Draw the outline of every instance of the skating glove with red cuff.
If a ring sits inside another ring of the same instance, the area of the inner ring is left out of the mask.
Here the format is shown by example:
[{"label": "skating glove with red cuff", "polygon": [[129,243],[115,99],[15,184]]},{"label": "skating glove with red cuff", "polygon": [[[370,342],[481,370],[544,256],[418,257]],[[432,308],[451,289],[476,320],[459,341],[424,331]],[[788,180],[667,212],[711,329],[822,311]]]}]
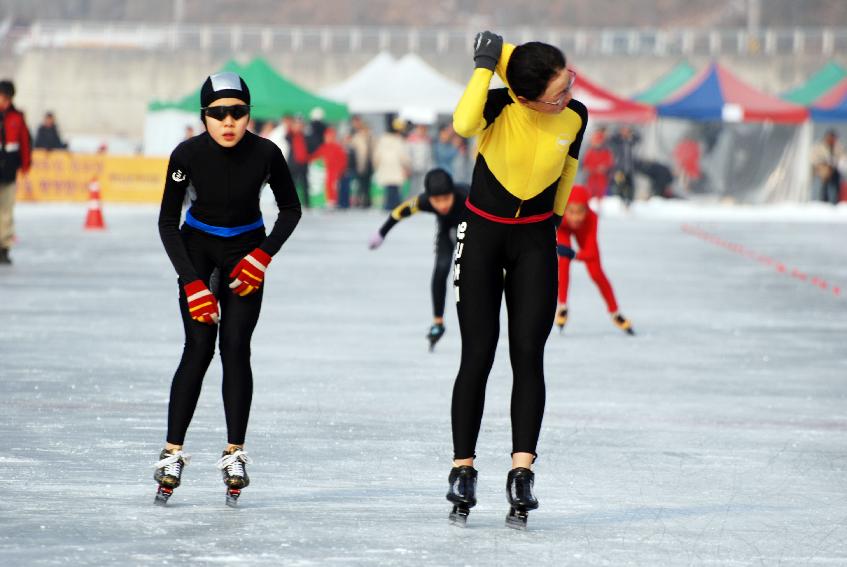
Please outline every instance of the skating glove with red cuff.
[{"label": "skating glove with red cuff", "polygon": [[201,280],[197,279],[185,285],[184,289],[187,299],[188,307],[190,315],[193,319],[201,323],[212,325],[219,323],[219,308],[218,303],[215,297]]},{"label": "skating glove with red cuff", "polygon": [[244,297],[258,290],[263,283],[265,272],[272,259],[270,255],[258,248],[256,248],[242,259],[235,267],[229,275],[233,279],[229,286],[235,294]]},{"label": "skating glove with red cuff", "polygon": [[475,38],[474,47],[474,56],[475,68],[485,68],[494,71],[500,57],[503,45],[503,38],[500,36],[489,31],[485,31],[477,34]]},{"label": "skating glove with red cuff", "polygon": [[576,256],[574,249],[565,245],[561,244],[557,244],[557,254],[561,257],[572,259]]}]

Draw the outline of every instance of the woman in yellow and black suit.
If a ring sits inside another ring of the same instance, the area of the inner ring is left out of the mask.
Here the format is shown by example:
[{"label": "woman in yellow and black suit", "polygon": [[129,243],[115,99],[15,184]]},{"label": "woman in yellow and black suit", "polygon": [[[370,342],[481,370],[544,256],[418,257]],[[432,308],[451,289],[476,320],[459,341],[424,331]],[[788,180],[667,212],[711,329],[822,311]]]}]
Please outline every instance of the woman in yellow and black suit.
[{"label": "woman in yellow and black suit", "polygon": [[[453,116],[455,131],[463,137],[479,136],[479,147],[464,221],[458,225],[454,280],[462,343],[461,365],[454,386],[451,412],[454,448],[454,466],[450,474],[448,499],[455,505],[450,519],[463,525],[475,499],[476,472],[473,461],[483,411],[486,382],[493,363],[498,338],[501,298],[505,290],[508,315],[510,356],[513,372],[511,411],[513,452],[507,487],[510,509],[507,525],[525,528],[527,511],[539,506],[532,490],[534,479],[532,468],[546,400],[543,367],[544,347],[553,323],[556,304],[557,278],[556,228],[561,219],[577,171],[580,146],[587,122],[587,109],[570,94],[576,74],[567,68],[564,56],[558,48],[535,41],[517,46],[503,44],[502,38],[488,31],[477,35],[474,51],[475,70]],[[495,71],[508,87],[488,90]]]}]

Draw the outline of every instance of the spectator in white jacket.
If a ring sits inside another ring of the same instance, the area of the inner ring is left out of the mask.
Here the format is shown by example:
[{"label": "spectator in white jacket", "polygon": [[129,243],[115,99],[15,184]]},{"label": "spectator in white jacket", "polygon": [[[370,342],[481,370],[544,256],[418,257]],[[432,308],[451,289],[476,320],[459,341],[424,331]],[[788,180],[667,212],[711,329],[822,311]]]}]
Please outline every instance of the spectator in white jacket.
[{"label": "spectator in white jacket", "polygon": [[406,126],[405,121],[396,117],[391,124],[391,130],[383,134],[379,139],[375,148],[373,158],[376,182],[384,188],[384,209],[393,210],[401,203],[401,189],[408,178],[411,168],[411,162],[408,145],[402,134]]}]

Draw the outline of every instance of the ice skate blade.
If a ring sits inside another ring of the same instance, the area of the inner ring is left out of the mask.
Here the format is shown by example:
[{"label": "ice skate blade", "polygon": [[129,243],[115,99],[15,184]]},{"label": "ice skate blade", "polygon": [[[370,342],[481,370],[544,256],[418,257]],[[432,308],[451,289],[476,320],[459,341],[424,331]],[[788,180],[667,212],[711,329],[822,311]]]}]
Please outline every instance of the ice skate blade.
[{"label": "ice skate blade", "polygon": [[469,509],[457,506],[454,506],[453,510],[449,515],[449,520],[450,524],[459,527],[463,527],[463,528],[467,526],[467,520],[469,513]]},{"label": "ice skate blade", "polygon": [[238,500],[240,496],[241,491],[236,489],[231,489],[227,491],[226,498],[226,506],[233,508],[238,508]]},{"label": "ice skate blade", "polygon": [[159,487],[155,496],[154,504],[161,506],[165,506],[167,503],[173,492],[173,490],[168,488],[163,487]]},{"label": "ice skate blade", "polygon": [[524,511],[523,512],[511,509],[506,519],[506,527],[517,530],[527,530],[528,513]]}]

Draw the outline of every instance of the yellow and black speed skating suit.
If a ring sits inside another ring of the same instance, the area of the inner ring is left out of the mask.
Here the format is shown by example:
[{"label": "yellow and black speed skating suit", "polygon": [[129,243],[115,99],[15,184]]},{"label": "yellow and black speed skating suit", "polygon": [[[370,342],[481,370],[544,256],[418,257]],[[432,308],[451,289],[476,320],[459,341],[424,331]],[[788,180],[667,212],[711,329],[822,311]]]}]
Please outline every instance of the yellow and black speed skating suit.
[{"label": "yellow and black speed skating suit", "polygon": [[[485,388],[498,342],[501,298],[505,290],[508,315],[510,357],[514,375],[511,408],[513,452],[535,453],[545,404],[543,365],[544,347],[554,319],[557,285],[556,220],[562,216],[577,171],[579,151],[588,118],[584,104],[572,99],[560,114],[541,114],[518,102],[515,94],[508,88],[488,90],[493,71],[477,67],[453,116],[455,131],[465,137],[479,135],[479,149],[464,221],[458,225],[454,272],[454,282],[462,341],[461,365],[455,382],[451,409],[455,459],[473,457],[483,412]],[[506,84],[506,68],[514,46],[505,43],[496,71]]]},{"label": "yellow and black speed skating suit", "polygon": [[468,195],[468,186],[460,183],[455,183],[453,187],[454,200],[451,209],[444,215],[438,214],[430,203],[427,195],[423,193],[406,201],[394,209],[378,232],[384,238],[391,229],[401,220],[421,211],[435,214],[437,219],[437,230],[435,240],[435,262],[431,282],[431,292],[434,318],[443,318],[446,298],[447,280],[452,262],[455,243],[455,235],[457,226],[464,216],[466,199]]}]

